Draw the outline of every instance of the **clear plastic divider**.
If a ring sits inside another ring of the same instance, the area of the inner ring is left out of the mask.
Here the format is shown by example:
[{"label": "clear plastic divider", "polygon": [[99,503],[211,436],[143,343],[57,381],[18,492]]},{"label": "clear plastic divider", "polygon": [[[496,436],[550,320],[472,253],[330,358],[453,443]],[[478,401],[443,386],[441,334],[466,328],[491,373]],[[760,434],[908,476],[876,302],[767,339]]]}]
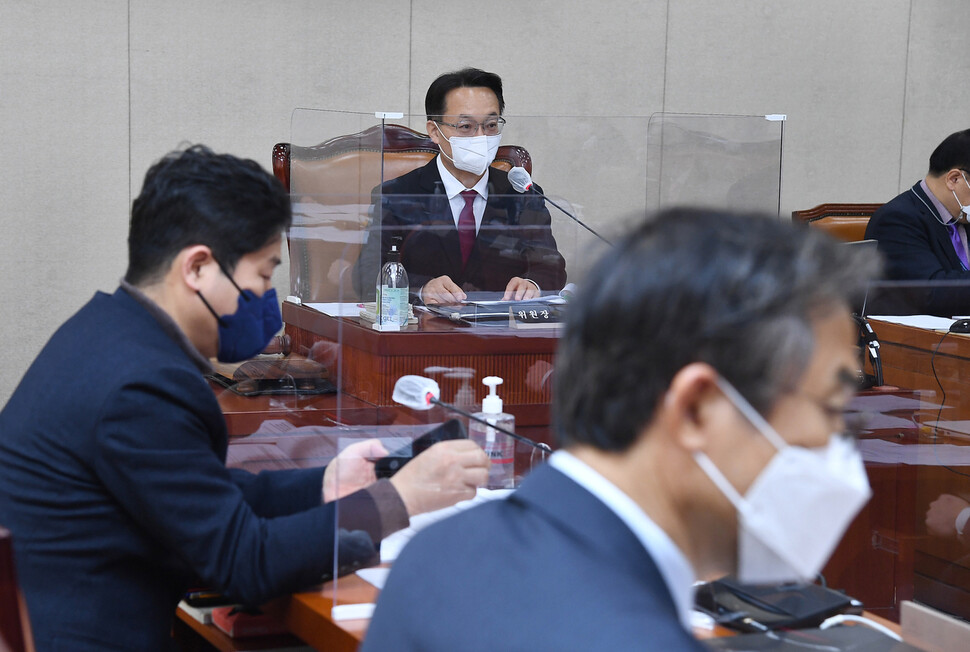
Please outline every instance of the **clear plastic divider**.
[{"label": "clear plastic divider", "polygon": [[897,619],[902,600],[915,600],[964,619],[970,618],[970,535],[970,527],[958,534],[958,517],[970,502],[970,335],[957,317],[970,314],[970,283],[882,282],[870,286],[864,305],[856,307],[870,330],[859,331],[864,387],[850,405],[845,419],[849,427],[857,432],[874,497],[850,528],[825,571],[829,585],[861,600],[870,611]]},{"label": "clear plastic divider", "polygon": [[[293,111],[288,173],[295,218],[288,238],[292,290],[282,310],[292,348],[290,359],[316,366],[337,392],[314,403],[304,396],[280,397],[266,412],[278,409],[269,439],[249,438],[254,459],[262,455],[272,464],[322,464],[339,454],[328,478],[334,496],[351,496],[338,504],[333,581],[327,588],[339,618],[364,616],[378,591],[369,582],[382,572],[356,572],[386,565],[414,529],[473,502],[502,497],[543,461],[554,442],[550,414],[556,348],[570,299],[597,258],[607,253],[617,237],[650,206],[665,205],[683,189],[680,178],[667,176],[676,166],[704,169],[703,197],[722,207],[756,187],[745,207],[777,208],[780,167],[780,127],[774,140],[761,140],[759,160],[743,173],[738,160],[747,159],[753,131],[761,138],[750,117],[690,116],[691,136],[715,134],[719,147],[732,156],[713,156],[704,143],[685,148],[669,135],[683,120],[617,116],[504,116],[507,121],[480,205],[473,204],[476,230],[464,255],[458,231],[461,208],[444,188],[426,116],[299,110]],[[493,465],[488,484],[469,502],[428,473],[413,472],[430,459],[429,442],[457,427],[486,451]],[[411,505],[410,526],[395,534],[361,518],[376,511],[362,496],[378,497],[381,515],[395,513],[382,489],[355,494],[378,474],[403,473],[408,495],[426,498]],[[395,399],[395,386],[406,376],[419,376],[435,384],[431,404],[414,406]],[[447,275],[465,297],[460,303],[435,301],[433,280]],[[386,264],[402,265],[408,277],[407,304],[400,310],[400,274],[381,274]],[[491,378],[502,406],[486,397]],[[513,290],[528,294],[524,300],[509,295]]]}]

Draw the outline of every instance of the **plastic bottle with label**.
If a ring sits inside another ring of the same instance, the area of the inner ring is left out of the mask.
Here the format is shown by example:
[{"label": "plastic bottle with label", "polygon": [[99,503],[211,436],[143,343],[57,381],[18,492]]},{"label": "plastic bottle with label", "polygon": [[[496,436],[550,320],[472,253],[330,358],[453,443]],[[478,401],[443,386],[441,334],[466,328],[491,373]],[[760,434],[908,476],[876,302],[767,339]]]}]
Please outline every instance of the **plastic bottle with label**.
[{"label": "plastic bottle with label", "polygon": [[[480,422],[469,420],[469,437],[484,449],[491,462],[489,470],[487,488],[492,489],[510,489],[514,487],[514,439]],[[490,423],[514,432],[514,416],[503,412],[503,403],[496,391],[496,386],[503,383],[503,378],[494,376],[484,377],[482,382],[490,388],[490,393],[482,400],[482,411],[474,415]]]},{"label": "plastic bottle with label", "polygon": [[409,282],[407,273],[401,261],[401,257],[396,245],[392,245],[388,262],[382,267],[377,284],[376,302],[377,318],[375,326],[381,330],[399,330],[407,324],[409,308],[408,300],[409,294]]}]

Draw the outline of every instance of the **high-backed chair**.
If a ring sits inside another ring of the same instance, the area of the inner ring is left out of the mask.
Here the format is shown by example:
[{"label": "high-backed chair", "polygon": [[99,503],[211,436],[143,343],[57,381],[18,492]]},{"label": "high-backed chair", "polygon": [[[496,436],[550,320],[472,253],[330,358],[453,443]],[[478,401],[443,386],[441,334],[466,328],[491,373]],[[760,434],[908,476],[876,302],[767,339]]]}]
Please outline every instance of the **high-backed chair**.
[{"label": "high-backed chair", "polygon": [[25,604],[18,585],[14,563],[11,532],[0,526],[0,652],[32,652],[34,648]]},{"label": "high-backed chair", "polygon": [[792,212],[792,221],[824,230],[837,239],[850,242],[865,240],[865,231],[870,217],[883,204],[873,203],[825,203],[811,209]]},{"label": "high-backed chair", "polygon": [[[273,173],[292,194],[296,214],[301,213],[304,201],[326,214],[329,205],[340,216],[334,225],[344,235],[331,241],[303,233],[298,236],[291,233],[289,245],[291,279],[296,279],[298,291],[305,301],[333,301],[339,296],[345,301],[358,300],[348,272],[360,252],[361,231],[367,228],[371,216],[361,215],[359,219],[349,219],[341,205],[367,202],[373,189],[383,181],[396,178],[429,162],[440,151],[429,136],[404,126],[391,124],[374,126],[355,134],[339,136],[315,146],[301,147],[281,142],[273,147]],[[505,145],[500,147],[492,166],[507,171],[516,165],[532,172],[532,160],[527,150],[519,146]]]}]

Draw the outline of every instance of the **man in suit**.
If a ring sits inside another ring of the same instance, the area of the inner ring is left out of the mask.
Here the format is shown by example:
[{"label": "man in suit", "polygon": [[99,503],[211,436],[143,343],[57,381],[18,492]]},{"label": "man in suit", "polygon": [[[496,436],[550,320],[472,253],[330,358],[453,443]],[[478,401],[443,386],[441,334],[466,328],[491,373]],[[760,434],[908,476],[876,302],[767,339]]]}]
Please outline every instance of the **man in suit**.
[{"label": "man in suit", "polygon": [[501,141],[504,105],[501,79],[495,74],[469,68],[439,76],[426,93],[427,131],[442,153],[424,166],[384,184],[374,195],[379,211],[357,264],[355,278],[358,291],[369,297],[381,264],[396,243],[409,278],[413,298],[427,303],[451,303],[464,300],[469,292],[500,292],[507,301],[538,297],[540,290],[560,290],[565,283],[565,264],[551,232],[551,218],[542,199],[534,193],[522,194],[514,191],[505,172],[490,167]]},{"label": "man in suit", "polygon": [[129,238],[129,266],[124,280],[114,294],[99,293],[52,336],[0,413],[0,522],[13,532],[18,573],[38,650],[171,650],[170,630],[176,604],[189,586],[211,586],[237,601],[257,605],[270,598],[317,582],[333,568],[336,508],[340,503],[340,546],[370,557],[376,540],[408,524],[408,516],[467,498],[486,480],[487,458],[472,442],[444,442],[423,453],[391,479],[374,483],[374,467],[359,460],[387,455],[377,440],[360,442],[325,468],[251,474],[225,468],[228,438],[220,406],[202,374],[212,370],[208,358],[237,362],[258,353],[281,326],[279,306],[269,281],[280,260],[281,233],[291,221],[289,197],[280,184],[255,163],[196,147],[164,157],[148,171],[142,192],[132,205]]},{"label": "man in suit", "polygon": [[507,499],[484,504],[419,531],[394,564],[365,638],[363,650],[701,650],[688,625],[695,581],[735,572],[742,581],[769,582],[813,578],[870,492],[860,454],[849,439],[831,433],[844,429],[842,411],[857,386],[856,329],[848,309],[879,265],[871,256],[853,253],[819,232],[798,232],[772,218],[674,209],[641,224],[596,265],[570,306],[554,372],[553,418],[561,447]]},{"label": "man in suit", "polygon": [[[968,254],[967,223],[970,212],[970,129],[950,134],[931,154],[926,177],[875,211],[867,226],[866,239],[875,239],[886,260],[889,279],[897,281],[927,281],[927,286],[913,304],[913,288],[906,288],[908,310],[948,316],[967,313],[970,309],[970,258]],[[929,288],[930,281],[961,281],[969,284],[966,288]],[[899,289],[893,310],[897,310],[904,288]]]}]

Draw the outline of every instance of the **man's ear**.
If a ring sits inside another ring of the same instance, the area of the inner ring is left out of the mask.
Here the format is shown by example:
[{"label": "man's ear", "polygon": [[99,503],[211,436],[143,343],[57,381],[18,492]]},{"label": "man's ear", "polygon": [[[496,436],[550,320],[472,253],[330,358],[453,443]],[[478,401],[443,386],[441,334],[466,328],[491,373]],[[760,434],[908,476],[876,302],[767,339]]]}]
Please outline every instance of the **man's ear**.
[{"label": "man's ear", "polygon": [[439,128],[436,122],[428,119],[426,126],[428,134],[432,141],[440,147],[441,143],[440,144],[441,134]]},{"label": "man's ear", "polygon": [[962,170],[958,168],[953,168],[944,175],[944,179],[947,185],[948,189],[952,190],[958,186],[964,185],[964,178]]},{"label": "man's ear", "polygon": [[724,407],[725,398],[716,385],[719,374],[713,367],[706,363],[696,362],[686,366],[676,373],[663,399],[664,422],[665,426],[680,446],[690,453],[706,449],[708,434],[718,420],[717,412]]},{"label": "man's ear", "polygon": [[194,292],[204,289],[210,276],[219,269],[210,248],[204,245],[193,245],[180,251],[173,263],[173,271],[177,272],[183,283]]}]

